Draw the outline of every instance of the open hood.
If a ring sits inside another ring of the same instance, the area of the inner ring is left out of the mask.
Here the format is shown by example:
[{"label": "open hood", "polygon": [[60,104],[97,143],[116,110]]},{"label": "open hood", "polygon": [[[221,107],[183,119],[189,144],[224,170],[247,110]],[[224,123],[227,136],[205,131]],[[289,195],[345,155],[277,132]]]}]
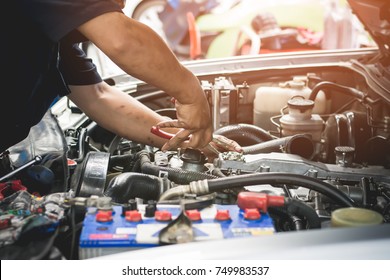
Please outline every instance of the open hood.
[{"label": "open hood", "polygon": [[390,1],[386,0],[347,0],[352,10],[363,24],[372,37],[375,41],[381,50],[382,54],[388,58],[390,57]]}]

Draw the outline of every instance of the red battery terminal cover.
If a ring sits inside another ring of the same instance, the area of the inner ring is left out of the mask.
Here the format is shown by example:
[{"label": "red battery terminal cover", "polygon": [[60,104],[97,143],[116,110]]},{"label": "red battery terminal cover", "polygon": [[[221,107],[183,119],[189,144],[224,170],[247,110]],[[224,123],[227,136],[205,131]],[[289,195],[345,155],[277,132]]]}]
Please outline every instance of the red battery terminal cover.
[{"label": "red battery terminal cover", "polygon": [[238,194],[238,198],[237,203],[239,208],[242,209],[255,208],[260,210],[260,212],[266,213],[268,209],[268,207],[277,207],[284,206],[285,204],[285,197],[283,196],[269,195],[264,193],[248,192],[241,192]]}]

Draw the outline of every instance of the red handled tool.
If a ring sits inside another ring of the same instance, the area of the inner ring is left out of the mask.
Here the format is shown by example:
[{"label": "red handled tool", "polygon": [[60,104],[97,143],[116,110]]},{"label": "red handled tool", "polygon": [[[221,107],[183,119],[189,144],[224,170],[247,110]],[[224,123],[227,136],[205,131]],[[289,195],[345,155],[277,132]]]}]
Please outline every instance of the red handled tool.
[{"label": "red handled tool", "polygon": [[160,130],[160,128],[156,126],[152,126],[151,131],[154,134],[162,138],[170,140],[168,139],[171,139],[174,135],[174,134],[166,132],[162,130]]}]

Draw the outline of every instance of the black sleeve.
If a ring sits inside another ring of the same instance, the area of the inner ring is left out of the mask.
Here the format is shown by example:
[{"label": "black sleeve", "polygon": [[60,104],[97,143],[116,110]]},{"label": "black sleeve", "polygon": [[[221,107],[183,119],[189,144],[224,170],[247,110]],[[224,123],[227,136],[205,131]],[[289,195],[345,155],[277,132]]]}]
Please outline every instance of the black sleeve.
[{"label": "black sleeve", "polygon": [[112,0],[20,0],[16,1],[6,1],[11,3],[24,17],[28,18],[42,30],[52,41],[57,42],[70,32],[87,21],[107,12],[122,12],[120,6]]},{"label": "black sleeve", "polygon": [[88,58],[84,52],[80,48],[78,43],[61,42],[59,51],[60,55],[59,68],[61,72],[66,84],[71,85],[87,85],[99,83],[102,79],[95,65],[90,58]]}]

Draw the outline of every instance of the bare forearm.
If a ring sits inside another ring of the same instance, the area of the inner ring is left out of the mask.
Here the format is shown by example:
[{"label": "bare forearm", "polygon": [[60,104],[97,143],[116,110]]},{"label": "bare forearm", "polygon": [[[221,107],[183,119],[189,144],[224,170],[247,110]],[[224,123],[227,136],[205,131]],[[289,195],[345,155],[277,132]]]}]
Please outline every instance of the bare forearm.
[{"label": "bare forearm", "polygon": [[[177,120],[157,123],[160,127],[169,128],[175,127],[181,130],[162,147],[164,150],[184,145],[196,148],[206,146],[212,138],[212,129],[209,105],[205,95],[196,76],[187,69],[180,63],[166,44],[152,29],[145,25],[131,19],[120,13],[106,13],[81,25],[78,30],[94,43],[112,60],[127,73],[157,87],[176,99]],[[189,139],[185,144],[186,139]]]},{"label": "bare forearm", "polygon": [[[119,90],[104,83],[99,84],[87,86],[71,86],[72,93],[68,97],[93,120],[97,122],[102,127],[118,135],[130,140],[160,148],[166,141],[166,140],[156,136],[150,132],[151,127],[155,125],[159,122],[166,119],[130,96]],[[177,130],[169,130],[173,133]],[[85,98],[88,94],[90,98]]]},{"label": "bare forearm", "polygon": [[[71,92],[69,98],[93,120],[100,124],[99,125],[115,134],[134,141],[148,145],[160,148],[165,144],[166,140],[151,133],[151,127],[166,119],[130,96],[114,87],[110,86],[104,82],[98,84],[83,86],[70,86]],[[240,146],[235,142],[217,134],[210,144],[219,150],[223,150],[242,151]],[[180,129],[173,127],[163,129],[167,132],[172,133],[177,133]],[[209,150],[205,149],[202,151],[206,152]]]},{"label": "bare forearm", "polygon": [[[199,82],[195,76],[187,69],[181,65],[172,52],[163,41],[152,29],[147,26],[129,18],[124,15],[112,17],[110,13],[100,16],[105,18],[101,21],[107,21],[105,25],[111,27],[107,29],[101,28],[100,24],[94,25],[91,23],[87,23],[81,26],[80,30],[105,53],[121,68],[127,73],[161,89],[184,104],[192,103],[199,99]],[[192,91],[194,94],[187,94]],[[99,28],[99,30],[94,29]]]}]

